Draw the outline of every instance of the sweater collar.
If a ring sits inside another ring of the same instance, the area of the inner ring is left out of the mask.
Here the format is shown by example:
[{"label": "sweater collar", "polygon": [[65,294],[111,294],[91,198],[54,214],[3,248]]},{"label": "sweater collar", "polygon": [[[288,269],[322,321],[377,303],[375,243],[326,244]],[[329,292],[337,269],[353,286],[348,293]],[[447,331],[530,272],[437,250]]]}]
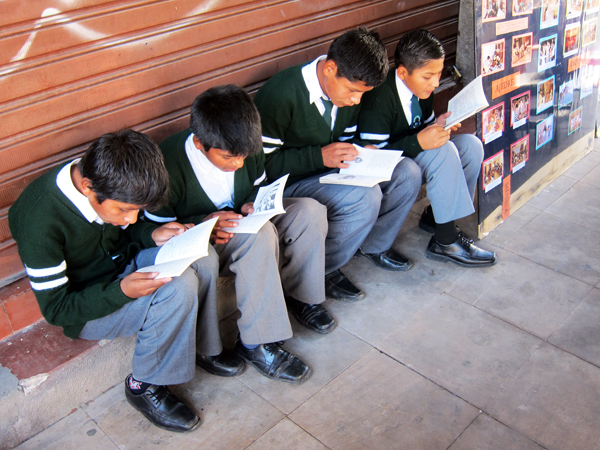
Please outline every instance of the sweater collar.
[{"label": "sweater collar", "polygon": [[95,222],[102,225],[104,223],[97,214],[90,204],[86,196],[79,192],[73,183],[71,176],[71,168],[73,164],[77,164],[80,159],[76,159],[70,163],[66,164],[59,172],[56,179],[56,184],[61,191],[73,204],[86,219],[90,223]]}]

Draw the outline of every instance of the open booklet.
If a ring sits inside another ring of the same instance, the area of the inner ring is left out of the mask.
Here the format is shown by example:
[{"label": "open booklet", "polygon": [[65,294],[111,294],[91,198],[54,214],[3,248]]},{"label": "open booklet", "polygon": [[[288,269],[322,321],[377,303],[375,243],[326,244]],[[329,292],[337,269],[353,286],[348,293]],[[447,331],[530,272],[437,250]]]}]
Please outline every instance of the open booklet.
[{"label": "open booklet", "polygon": [[482,76],[479,75],[448,102],[448,111],[453,112],[446,120],[445,130],[450,128],[487,107],[489,105],[484,92],[482,84]]},{"label": "open booklet", "polygon": [[254,212],[244,217],[238,221],[238,227],[232,227],[224,228],[221,230],[232,233],[239,233],[254,234],[258,232],[266,222],[276,215],[285,213],[282,202],[283,193],[289,173],[269,185],[261,187],[258,192],[253,205]]},{"label": "open booklet", "polygon": [[319,178],[319,182],[325,184],[339,184],[368,187],[371,187],[381,182],[390,181],[395,166],[403,159],[402,155],[402,151],[396,150],[367,149],[354,144],[359,153],[354,161],[344,161],[349,164],[348,168],[339,169],[339,173],[332,173]]},{"label": "open booklet", "polygon": [[172,277],[181,275],[191,263],[200,258],[208,255],[208,245],[212,230],[217,220],[216,216],[215,218],[199,224],[180,235],[174,236],[161,246],[159,251],[155,259],[155,264],[138,269],[137,272],[159,272],[158,278]]}]

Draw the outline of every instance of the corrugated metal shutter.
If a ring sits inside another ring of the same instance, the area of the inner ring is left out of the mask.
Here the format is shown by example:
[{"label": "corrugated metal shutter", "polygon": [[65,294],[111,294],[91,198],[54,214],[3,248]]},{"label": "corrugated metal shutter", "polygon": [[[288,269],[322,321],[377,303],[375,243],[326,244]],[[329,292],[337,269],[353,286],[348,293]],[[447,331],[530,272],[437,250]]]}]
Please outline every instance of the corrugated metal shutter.
[{"label": "corrugated metal shutter", "polygon": [[451,64],[455,54],[459,1],[361,1],[339,0],[314,1],[174,0],[5,0],[0,3],[0,253],[12,244],[7,221],[7,210],[26,185],[50,167],[74,157],[84,151],[89,142],[103,133],[126,127],[146,132],[157,141],[187,126],[189,105],[197,95],[210,86],[234,82],[253,92],[267,79],[279,70],[325,53],[331,40],[346,30],[361,24],[377,29],[388,44],[390,57],[400,35],[413,28],[427,27],[444,42]]}]

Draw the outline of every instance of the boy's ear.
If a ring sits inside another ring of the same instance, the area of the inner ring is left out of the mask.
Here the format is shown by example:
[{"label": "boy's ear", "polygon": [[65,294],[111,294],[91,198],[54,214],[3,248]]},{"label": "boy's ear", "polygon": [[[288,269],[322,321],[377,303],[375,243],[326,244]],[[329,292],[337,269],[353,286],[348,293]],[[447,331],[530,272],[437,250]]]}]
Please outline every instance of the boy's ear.
[{"label": "boy's ear", "polygon": [[337,75],[337,64],[332,60],[326,60],[325,64],[323,66],[323,71],[324,75],[328,77],[335,76]]},{"label": "boy's ear", "polygon": [[193,142],[195,146],[198,150],[204,151],[204,147],[203,146],[199,140],[194,134],[193,137]]},{"label": "boy's ear", "polygon": [[404,80],[409,74],[408,70],[402,65],[400,65],[396,70],[398,77],[402,80]]},{"label": "boy's ear", "polygon": [[84,196],[88,196],[93,192],[91,180],[88,179],[90,178],[83,177],[81,181],[81,192]]}]

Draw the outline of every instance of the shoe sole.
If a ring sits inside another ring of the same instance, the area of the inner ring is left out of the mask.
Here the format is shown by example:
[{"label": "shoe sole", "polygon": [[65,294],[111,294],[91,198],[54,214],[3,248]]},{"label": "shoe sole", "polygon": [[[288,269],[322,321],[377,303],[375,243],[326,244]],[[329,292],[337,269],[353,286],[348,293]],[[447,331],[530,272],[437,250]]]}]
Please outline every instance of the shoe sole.
[{"label": "shoe sole", "polygon": [[374,261],[369,257],[366,254],[357,252],[356,256],[357,255],[363,256],[365,257],[373,264],[377,267],[384,270],[395,272],[405,272],[411,269],[413,266],[412,262],[409,261],[408,266],[405,268],[396,268],[398,269],[391,268],[381,265],[380,265]]},{"label": "shoe sole", "polygon": [[312,327],[301,321],[297,314],[293,311],[290,311],[296,320],[298,324],[310,330],[320,334],[328,334],[332,332],[337,326],[337,322],[334,321],[332,325],[328,328],[323,330],[318,328]]},{"label": "shoe sole", "polygon": [[478,264],[474,264],[464,263],[456,260],[448,256],[443,255],[439,255],[426,250],[425,255],[426,258],[435,261],[447,263],[445,262],[451,262],[463,267],[472,268],[481,268],[493,266],[497,263],[497,257],[493,262],[489,262]]},{"label": "shoe sole", "polygon": [[155,426],[164,430],[172,432],[184,433],[188,433],[198,428],[201,423],[201,419],[198,415],[198,422],[189,429],[185,430],[167,427],[154,421],[149,417],[142,413],[129,397],[126,396],[126,399],[129,404],[147,420]]},{"label": "shoe sole", "polygon": [[312,369],[308,366],[308,370],[302,379],[296,381],[292,380],[287,380],[275,377],[263,372],[256,367],[253,362],[249,360],[241,354],[236,352],[235,354],[239,357],[244,360],[246,364],[251,366],[255,368],[259,374],[267,378],[277,381],[285,382],[290,384],[297,385],[302,384],[309,379],[312,373]]},{"label": "shoe sole", "polygon": [[196,365],[203,370],[210,374],[221,377],[234,377],[240,375],[243,371],[245,367],[245,365],[243,365],[234,372],[218,372],[208,368],[202,365],[197,361],[196,360]]},{"label": "shoe sole", "polygon": [[354,297],[332,297],[327,295],[327,292],[325,298],[347,303],[352,303],[360,301],[364,299],[366,295],[362,292],[361,292]]}]

